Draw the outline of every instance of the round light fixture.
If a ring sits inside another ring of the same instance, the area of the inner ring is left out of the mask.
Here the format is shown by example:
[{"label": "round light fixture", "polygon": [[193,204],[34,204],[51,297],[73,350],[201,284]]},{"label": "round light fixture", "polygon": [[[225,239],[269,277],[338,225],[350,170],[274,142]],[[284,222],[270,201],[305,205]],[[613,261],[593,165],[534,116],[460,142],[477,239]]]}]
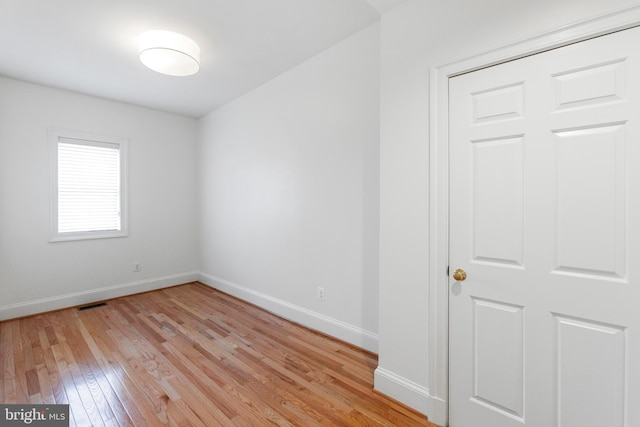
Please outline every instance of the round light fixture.
[{"label": "round light fixture", "polygon": [[187,76],[195,74],[199,70],[200,54],[200,48],[194,41],[183,35],[175,32],[159,30],[152,30],[141,34],[139,40],[139,53],[141,62],[150,69],[163,74],[174,76]]}]

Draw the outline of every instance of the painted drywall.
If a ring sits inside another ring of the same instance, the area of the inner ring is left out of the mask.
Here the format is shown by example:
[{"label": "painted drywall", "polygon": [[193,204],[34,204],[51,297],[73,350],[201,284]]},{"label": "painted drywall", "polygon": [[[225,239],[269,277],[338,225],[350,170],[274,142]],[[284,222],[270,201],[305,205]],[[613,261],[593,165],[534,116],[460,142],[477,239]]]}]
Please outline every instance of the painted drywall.
[{"label": "painted drywall", "polygon": [[429,69],[499,47],[636,3],[616,0],[582,0],[515,2],[507,0],[427,2],[423,0],[410,0],[383,14],[381,21],[381,118],[380,199],[380,297],[379,366],[376,372],[376,388],[430,415],[435,414],[434,421],[444,423],[447,408],[441,404],[447,397],[433,392],[435,383],[446,381],[446,372],[437,373],[438,378],[429,377],[429,368],[433,350],[430,346],[429,327],[430,318],[429,305],[429,148],[429,108],[431,100],[429,90]]},{"label": "painted drywall", "polygon": [[[291,319],[372,350],[377,350],[378,312],[378,272],[379,28],[377,24],[360,32],[201,119],[199,140],[201,221],[200,262],[203,282],[253,302]],[[317,300],[318,286],[325,288],[326,300]]]},{"label": "painted drywall", "polygon": [[[0,320],[184,282],[197,279],[196,198],[196,154],[195,149],[197,122],[193,119],[8,79],[0,77],[0,215]],[[49,243],[50,205],[50,176],[47,131],[49,127],[127,138],[129,142],[129,237],[120,238]],[[133,265],[136,261],[141,263],[142,271],[133,273]]]}]

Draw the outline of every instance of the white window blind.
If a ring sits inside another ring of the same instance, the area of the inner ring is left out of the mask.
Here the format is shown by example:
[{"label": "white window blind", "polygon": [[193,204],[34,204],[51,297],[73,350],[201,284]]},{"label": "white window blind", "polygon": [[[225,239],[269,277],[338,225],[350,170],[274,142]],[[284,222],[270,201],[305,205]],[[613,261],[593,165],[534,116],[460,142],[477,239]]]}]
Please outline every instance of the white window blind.
[{"label": "white window blind", "polygon": [[73,140],[66,138],[60,138],[58,146],[58,233],[120,230],[120,152],[118,144],[112,144]]},{"label": "white window blind", "polygon": [[124,232],[124,220],[123,173],[124,157],[123,143],[106,141],[102,138],[79,138],[66,135],[56,134],[53,142],[56,147],[52,147],[54,176],[53,191],[54,195],[52,224],[54,229],[52,241],[123,236]]}]

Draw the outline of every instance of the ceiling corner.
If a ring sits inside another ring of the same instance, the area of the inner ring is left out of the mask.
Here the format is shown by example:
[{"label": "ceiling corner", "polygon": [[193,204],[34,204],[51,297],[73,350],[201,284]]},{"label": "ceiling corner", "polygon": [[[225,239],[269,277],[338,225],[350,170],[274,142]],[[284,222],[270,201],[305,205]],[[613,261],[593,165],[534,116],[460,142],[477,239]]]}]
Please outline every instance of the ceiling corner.
[{"label": "ceiling corner", "polygon": [[367,3],[381,14],[393,8],[407,0],[366,0]]}]

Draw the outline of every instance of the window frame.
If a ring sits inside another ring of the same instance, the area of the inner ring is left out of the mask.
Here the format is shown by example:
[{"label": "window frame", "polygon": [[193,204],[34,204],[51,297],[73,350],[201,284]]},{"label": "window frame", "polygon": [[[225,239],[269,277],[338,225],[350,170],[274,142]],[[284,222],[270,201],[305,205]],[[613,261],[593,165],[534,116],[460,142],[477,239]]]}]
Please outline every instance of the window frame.
[{"label": "window frame", "polygon": [[[128,208],[127,204],[128,182],[127,166],[128,162],[128,138],[102,135],[92,133],[50,128],[48,132],[48,138],[50,158],[50,228],[49,243],[57,242],[124,237],[128,236]],[[73,232],[60,232],[58,226],[58,149],[61,139],[70,139],[79,141],[80,145],[94,145],[108,144],[117,145],[119,149],[120,173],[120,230],[104,230]]]}]

